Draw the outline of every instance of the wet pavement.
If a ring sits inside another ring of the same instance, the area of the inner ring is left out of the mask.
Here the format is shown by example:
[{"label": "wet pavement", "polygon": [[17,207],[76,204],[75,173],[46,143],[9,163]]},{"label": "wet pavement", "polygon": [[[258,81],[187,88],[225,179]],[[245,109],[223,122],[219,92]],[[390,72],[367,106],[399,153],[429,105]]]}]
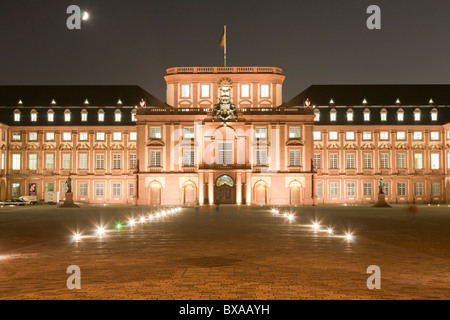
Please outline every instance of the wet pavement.
[{"label": "wet pavement", "polygon": [[[406,207],[374,208],[366,206],[339,206],[280,208],[280,214],[274,214],[269,207],[221,206],[218,211],[208,206],[199,208],[185,207],[178,213],[156,217],[161,208],[120,206],[83,206],[79,209],[60,209],[55,206],[38,205],[34,206],[0,208],[0,299],[268,299],[450,299],[450,208],[446,206],[419,206],[417,214],[408,213]],[[66,285],[67,269],[71,265],[78,265],[81,271],[81,289],[69,290]],[[368,290],[366,269],[372,265],[380,266],[381,273],[381,289]],[[105,226],[106,234],[100,238],[96,232],[98,226]],[[292,222],[282,214],[288,210],[294,215]],[[131,217],[137,220],[134,226],[126,225]],[[83,238],[74,242],[73,235],[78,232]],[[353,239],[344,238],[346,233],[352,233]],[[142,215],[147,219],[142,223],[138,220]],[[320,225],[316,231],[313,226],[314,221]],[[119,230],[115,229],[118,223],[124,226]],[[333,234],[326,232],[329,227],[333,228]]]}]

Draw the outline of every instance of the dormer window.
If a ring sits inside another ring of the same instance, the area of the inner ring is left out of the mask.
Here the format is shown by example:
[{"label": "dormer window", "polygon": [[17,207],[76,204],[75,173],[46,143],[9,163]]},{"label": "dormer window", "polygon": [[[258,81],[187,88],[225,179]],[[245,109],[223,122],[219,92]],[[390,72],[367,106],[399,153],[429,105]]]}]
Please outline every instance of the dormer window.
[{"label": "dormer window", "polygon": [[69,109],[66,109],[64,112],[64,118],[65,122],[70,122],[71,120],[71,113]]},{"label": "dormer window", "polygon": [[20,118],[21,114],[20,110],[16,109],[14,112],[14,121],[16,122],[20,122]]},{"label": "dormer window", "polygon": [[54,122],[54,112],[51,108],[50,110],[48,110],[47,114],[47,118],[48,122]]},{"label": "dormer window", "polygon": [[380,112],[380,115],[381,121],[387,121],[387,111],[386,109],[382,109]]},{"label": "dormer window", "polygon": [[370,121],[370,111],[369,109],[365,109],[363,113],[364,115],[364,121]]},{"label": "dormer window", "polygon": [[399,109],[397,112],[397,120],[400,121],[404,121],[404,111],[403,109]]},{"label": "dormer window", "polygon": [[437,121],[438,119],[438,112],[436,108],[435,108],[431,110],[431,120],[433,121]]},{"label": "dormer window", "polygon": [[421,113],[420,109],[416,108],[414,112],[414,120],[416,121],[420,121],[421,119]]},{"label": "dormer window", "polygon": [[37,113],[36,109],[32,109],[30,113],[31,117],[31,121],[34,122],[38,121],[37,120]]},{"label": "dormer window", "polygon": [[83,122],[87,122],[88,118],[88,113],[86,109],[83,109],[81,112],[81,121]]},{"label": "dormer window", "polygon": [[354,110],[351,109],[347,110],[347,121],[353,121],[353,111]]},{"label": "dormer window", "polygon": [[120,122],[121,120],[121,111],[118,109],[116,109],[115,114],[115,122]]},{"label": "dormer window", "polygon": [[320,121],[320,111],[317,109],[314,110],[314,114],[315,116],[314,121]]},{"label": "dormer window", "polygon": [[138,110],[134,109],[131,111],[131,121],[135,122],[136,121],[137,121],[136,117],[137,111]]},{"label": "dormer window", "polygon": [[337,118],[336,113],[336,109],[331,109],[330,114],[330,121],[336,121]]},{"label": "dormer window", "polygon": [[98,112],[98,120],[99,122],[103,122],[104,120],[104,110],[102,109],[101,108]]}]

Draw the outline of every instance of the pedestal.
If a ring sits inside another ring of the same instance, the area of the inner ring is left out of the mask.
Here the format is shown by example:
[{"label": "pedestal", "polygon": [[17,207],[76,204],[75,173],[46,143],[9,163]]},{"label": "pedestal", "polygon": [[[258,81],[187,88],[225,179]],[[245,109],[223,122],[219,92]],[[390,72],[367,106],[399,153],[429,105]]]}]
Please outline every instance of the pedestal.
[{"label": "pedestal", "polygon": [[387,203],[385,198],[385,194],[383,193],[379,193],[378,196],[378,200],[376,204],[372,206],[375,207],[392,207],[388,204]]},{"label": "pedestal", "polygon": [[74,203],[73,198],[73,193],[65,193],[65,197],[64,204],[58,207],[61,208],[79,208],[79,206]]}]

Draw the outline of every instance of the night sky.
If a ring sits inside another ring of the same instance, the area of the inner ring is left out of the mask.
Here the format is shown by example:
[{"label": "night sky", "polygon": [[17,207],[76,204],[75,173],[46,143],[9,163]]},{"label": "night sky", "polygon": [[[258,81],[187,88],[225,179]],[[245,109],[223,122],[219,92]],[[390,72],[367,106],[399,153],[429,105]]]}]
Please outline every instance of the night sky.
[{"label": "night sky", "polygon": [[[142,0],[0,0],[0,85],[139,85],[165,102],[165,83],[163,77],[167,68],[178,66],[223,66],[223,50],[219,45],[225,23],[228,31],[228,66],[274,66],[283,68],[286,76],[283,101],[287,101],[312,84],[431,84],[450,83],[450,0],[411,1],[407,0],[366,1],[362,0],[298,0],[294,1],[240,0],[160,0],[156,1]],[[71,31],[66,28],[67,7],[73,3],[90,13],[90,20],[83,24],[82,30]],[[380,5],[382,13],[382,30],[371,31],[366,28],[367,7],[373,4]]]}]

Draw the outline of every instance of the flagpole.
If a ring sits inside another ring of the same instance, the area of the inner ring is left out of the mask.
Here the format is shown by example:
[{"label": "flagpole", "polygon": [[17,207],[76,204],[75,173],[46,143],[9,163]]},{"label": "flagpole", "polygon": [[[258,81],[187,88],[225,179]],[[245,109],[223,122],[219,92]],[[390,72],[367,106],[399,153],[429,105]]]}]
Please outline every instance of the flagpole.
[{"label": "flagpole", "polygon": [[227,38],[226,25],[224,25],[224,34],[225,38],[224,45],[224,67],[228,66],[227,65]]}]

